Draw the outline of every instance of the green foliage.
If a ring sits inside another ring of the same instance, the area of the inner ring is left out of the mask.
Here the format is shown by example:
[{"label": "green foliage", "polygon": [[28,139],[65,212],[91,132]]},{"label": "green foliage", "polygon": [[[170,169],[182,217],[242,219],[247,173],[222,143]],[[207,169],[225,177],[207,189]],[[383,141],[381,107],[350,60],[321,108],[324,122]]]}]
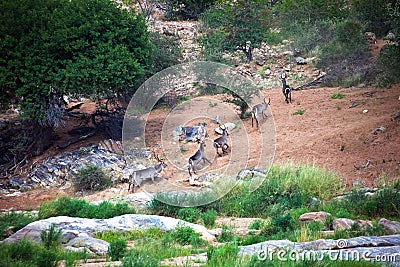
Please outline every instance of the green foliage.
[{"label": "green foliage", "polygon": [[344,94],[340,93],[334,93],[331,95],[331,99],[342,99],[344,96]]},{"label": "green foliage", "polygon": [[108,249],[108,254],[111,258],[112,261],[116,261],[122,259],[126,253],[127,249],[127,242],[125,238],[114,238],[110,243]]},{"label": "green foliage", "polygon": [[42,125],[54,126],[54,116],[58,117],[62,114],[56,105],[60,100],[62,94],[76,94],[88,96],[94,95],[121,94],[134,91],[144,79],[148,68],[151,64],[151,54],[153,47],[149,41],[146,23],[142,15],[137,15],[131,10],[119,7],[116,1],[102,0],[81,0],[73,1],[63,0],[35,1],[15,0],[0,1],[2,27],[0,27],[0,87],[2,92],[6,90],[8,100],[17,97],[23,97],[20,103],[25,115]]},{"label": "green foliage", "polygon": [[125,236],[122,232],[111,230],[109,231],[99,232],[95,233],[93,237],[99,239],[103,240],[110,243],[111,242],[114,240],[123,238]]},{"label": "green foliage", "polygon": [[337,217],[344,217],[351,218],[356,217],[377,218],[381,217],[392,218],[400,218],[400,211],[397,204],[400,200],[400,195],[399,190],[388,187],[381,189],[375,194],[371,196],[365,193],[367,192],[361,189],[357,190],[353,190],[342,199],[333,201],[327,205],[326,211],[331,212],[332,210],[333,215]]},{"label": "green foliage", "polygon": [[55,249],[59,247],[61,245],[62,229],[55,229],[55,228],[54,224],[52,224],[47,231],[42,231],[40,237],[41,237],[41,241],[43,245],[46,249]]},{"label": "green foliage", "polygon": [[352,0],[352,15],[358,19],[364,26],[366,31],[374,32],[377,37],[381,37],[385,35],[391,28],[389,21],[389,13],[388,6],[393,6],[398,5],[398,1],[394,0],[384,0],[380,1],[372,0]]},{"label": "green foliage", "polygon": [[73,179],[73,183],[74,185],[75,191],[90,191],[88,192],[96,191],[100,191],[105,189],[110,186],[111,186],[112,182],[110,178],[106,176],[102,169],[96,166],[87,166],[87,167],[80,169]]},{"label": "green foliage", "polygon": [[158,267],[159,265],[159,260],[152,255],[148,255],[147,253],[134,249],[130,251],[129,251],[126,256],[122,260],[122,266],[125,267]]},{"label": "green foliage", "polygon": [[388,87],[392,85],[400,82],[400,44],[393,44],[391,45],[386,45],[381,51],[379,55],[378,59],[382,67],[382,71],[377,79],[377,85],[381,87]]},{"label": "green foliage", "polygon": [[154,52],[152,53],[153,59],[153,72],[156,73],[162,70],[174,65],[179,64],[183,57],[179,40],[178,36],[167,36],[158,32],[151,32],[149,37],[151,42],[154,46]]},{"label": "green foliage", "polygon": [[202,47],[207,59],[218,59],[217,55],[222,55],[222,51],[235,52],[239,50],[245,53],[248,62],[252,60],[252,52],[254,48],[259,46],[269,31],[270,17],[265,1],[250,1],[241,0],[233,2],[222,1],[207,10],[201,17],[201,28],[204,33],[200,40]]},{"label": "green foliage", "polygon": [[214,267],[227,266],[236,266],[237,255],[239,251],[237,244],[227,244],[227,245],[216,247],[212,246],[208,248],[207,253],[207,261],[206,266]]},{"label": "green foliage", "polygon": [[50,267],[57,266],[60,256],[58,251],[53,249],[47,250],[42,246],[30,240],[22,239],[14,243],[6,243],[0,244],[0,266],[25,266]]},{"label": "green foliage", "polygon": [[12,233],[16,232],[35,220],[33,217],[24,213],[18,213],[14,211],[11,211],[0,216],[0,240],[1,240],[7,237]]},{"label": "green foliage", "polygon": [[113,204],[109,202],[105,201],[102,202],[98,205],[91,204],[84,200],[61,197],[54,201],[42,203],[39,209],[39,219],[44,219],[52,217],[61,216],[79,217],[86,218],[110,218],[121,215],[126,214],[135,213],[134,209],[130,207],[125,203],[121,203]]},{"label": "green foliage", "polygon": [[252,221],[250,225],[247,227],[250,229],[261,230],[266,224],[265,220],[259,219],[255,219],[257,220]]},{"label": "green foliage", "polygon": [[173,231],[172,229],[171,235],[176,241],[178,243],[181,245],[195,245],[200,243],[200,234],[193,230],[190,226],[178,225]]},{"label": "green foliage", "polygon": [[166,2],[166,17],[173,20],[182,19],[197,19],[205,10],[213,5],[217,1],[213,0],[196,0],[198,1],[192,0],[170,0]]},{"label": "green foliage", "polygon": [[379,225],[376,225],[371,227],[369,226],[364,229],[361,228],[359,224],[355,223],[349,229],[345,229],[335,230],[334,234],[330,237],[328,238],[337,239],[344,239],[362,236],[382,236],[386,234],[385,230]]},{"label": "green foliage", "polygon": [[195,223],[200,219],[200,211],[195,208],[189,207],[187,208],[182,208],[178,211],[177,218],[188,222]]},{"label": "green foliage", "polygon": [[220,242],[231,242],[235,240],[237,238],[234,235],[234,229],[225,225],[222,225],[222,230],[221,235],[217,237],[217,240]]},{"label": "green foliage", "polygon": [[216,219],[218,214],[217,213],[215,210],[211,209],[201,213],[201,215],[200,216],[202,220],[204,225],[207,227],[213,227],[215,224]]},{"label": "green foliage", "polygon": [[301,110],[297,110],[297,111],[292,114],[294,115],[302,115],[306,112],[305,111],[304,109],[299,109]]}]

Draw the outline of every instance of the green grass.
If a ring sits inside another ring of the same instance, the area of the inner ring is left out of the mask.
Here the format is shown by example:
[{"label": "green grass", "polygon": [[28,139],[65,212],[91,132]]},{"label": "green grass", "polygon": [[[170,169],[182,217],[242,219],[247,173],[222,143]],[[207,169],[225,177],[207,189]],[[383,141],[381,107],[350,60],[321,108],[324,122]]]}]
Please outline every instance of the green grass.
[{"label": "green grass", "polygon": [[304,109],[299,109],[301,110],[297,110],[297,111],[292,114],[294,115],[302,115],[306,112],[305,111]]},{"label": "green grass", "polygon": [[344,94],[340,93],[334,93],[331,95],[331,99],[340,99],[344,98]]},{"label": "green grass", "polygon": [[24,213],[18,213],[14,211],[12,211],[4,214],[0,216],[0,240],[7,238],[10,234],[15,232],[19,230],[35,220],[31,215]]},{"label": "green grass", "polygon": [[91,204],[84,200],[76,199],[65,197],[61,197],[54,201],[42,203],[39,209],[39,219],[44,219],[52,217],[61,216],[65,216],[87,218],[96,218],[101,219],[110,218],[121,215],[135,213],[135,210],[126,203],[119,203],[115,204],[106,201],[102,202],[98,205]]}]

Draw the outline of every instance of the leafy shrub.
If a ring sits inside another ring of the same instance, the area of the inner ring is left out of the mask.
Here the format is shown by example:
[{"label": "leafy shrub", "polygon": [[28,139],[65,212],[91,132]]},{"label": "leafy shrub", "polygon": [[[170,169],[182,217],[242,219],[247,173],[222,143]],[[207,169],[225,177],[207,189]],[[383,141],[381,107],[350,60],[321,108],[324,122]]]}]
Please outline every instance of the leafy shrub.
[{"label": "leafy shrub", "polygon": [[211,209],[210,209],[200,215],[201,219],[202,219],[203,223],[206,227],[213,227],[215,224],[216,219],[218,214],[217,213],[215,210]]},{"label": "leafy shrub", "polygon": [[54,224],[52,224],[47,231],[42,231],[40,237],[41,237],[41,241],[45,248],[48,249],[56,248],[60,246],[61,244],[62,229],[60,229],[56,230]]},{"label": "leafy shrub", "polygon": [[186,208],[182,208],[178,211],[177,218],[188,222],[195,223],[199,220],[200,216],[200,211],[195,208],[190,207]]},{"label": "leafy shrub", "polygon": [[250,229],[261,230],[266,224],[265,220],[259,219],[255,219],[257,220],[252,221],[250,225],[247,227]]},{"label": "leafy shrub", "polygon": [[335,93],[331,95],[331,99],[342,99],[344,96],[344,94],[340,93]]},{"label": "leafy shrub", "polygon": [[171,0],[166,2],[167,4],[166,9],[166,17],[173,20],[180,19],[196,19],[203,12],[215,2],[215,0],[202,0],[198,1],[190,0]]},{"label": "leafy shrub", "polygon": [[233,233],[234,229],[231,228],[225,225],[222,225],[222,230],[221,235],[217,237],[217,240],[220,242],[231,242],[235,240],[235,237]]},{"label": "leafy shrub", "polygon": [[99,232],[95,233],[94,236],[95,238],[103,240],[110,243],[111,242],[114,240],[123,238],[124,236],[124,234],[123,233],[118,231],[110,230],[111,231],[107,231]]},{"label": "leafy shrub", "polygon": [[292,114],[294,115],[302,115],[306,112],[305,111],[304,109],[299,109],[301,110],[297,110],[297,111]]},{"label": "leafy shrub", "polygon": [[237,255],[239,251],[237,244],[228,244],[223,246],[217,247],[212,246],[208,248],[207,253],[207,261],[206,266],[214,267],[215,266],[236,266]]},{"label": "leafy shrub", "polygon": [[386,45],[381,51],[379,55],[378,59],[382,67],[382,72],[378,75],[377,80],[377,85],[381,87],[388,87],[396,83],[400,83],[400,45],[391,44],[393,45]]},{"label": "leafy shrub", "polygon": [[80,169],[73,179],[73,183],[76,191],[100,191],[105,189],[111,185],[112,183],[111,179],[105,175],[105,173],[99,167],[95,166],[88,166],[85,168]]},{"label": "leafy shrub", "polygon": [[15,211],[11,211],[2,215],[0,215],[0,240],[1,240],[7,237],[11,234],[21,229],[27,225],[35,220],[32,216],[24,214],[25,213],[16,213]]},{"label": "leafy shrub", "polygon": [[134,249],[130,251],[129,251],[127,255],[122,259],[122,266],[125,267],[158,267],[159,265],[159,260],[148,254],[141,251],[139,251],[135,249]]},{"label": "leafy shrub", "polygon": [[122,258],[125,254],[127,250],[127,242],[125,238],[114,238],[110,243],[108,249],[108,254],[111,258],[112,261],[116,261],[122,259]]},{"label": "leafy shrub", "polygon": [[200,234],[196,232],[189,226],[178,225],[171,233],[172,236],[176,241],[178,243],[181,245],[195,245],[200,243]]},{"label": "leafy shrub", "polygon": [[153,52],[153,71],[156,73],[162,70],[174,65],[179,64],[183,57],[180,45],[178,36],[167,36],[158,32],[151,32],[149,37],[151,42],[155,47],[155,49]]},{"label": "leafy shrub", "polygon": [[50,202],[45,202],[40,205],[39,210],[39,219],[44,219],[52,217],[61,216],[65,216],[87,218],[97,218],[101,219],[110,218],[121,215],[126,214],[135,213],[133,208],[129,207],[127,203],[121,203],[113,204],[109,202],[105,201],[98,205],[91,204],[84,200],[68,198],[69,197],[62,197]]}]

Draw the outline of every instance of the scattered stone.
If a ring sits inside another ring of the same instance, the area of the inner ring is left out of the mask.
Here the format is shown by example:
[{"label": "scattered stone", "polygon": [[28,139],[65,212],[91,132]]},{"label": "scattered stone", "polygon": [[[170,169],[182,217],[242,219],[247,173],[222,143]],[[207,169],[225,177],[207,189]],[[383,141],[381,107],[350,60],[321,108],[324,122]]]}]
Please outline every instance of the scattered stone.
[{"label": "scattered stone", "polygon": [[[399,110],[391,116],[393,119],[396,119],[400,117],[400,110]],[[399,95],[399,99],[400,101],[400,97]]]},{"label": "scattered stone", "polygon": [[248,169],[243,169],[240,171],[239,172],[237,176],[237,179],[252,179],[256,176],[257,177],[265,177],[266,173],[264,170],[253,168],[246,168]]},{"label": "scattered stone", "polygon": [[378,223],[388,234],[393,234],[400,233],[400,222],[388,220],[384,218],[381,218]]},{"label": "scattered stone", "polygon": [[304,58],[300,57],[296,57],[296,59],[295,59],[297,64],[299,65],[303,65],[306,64],[306,60]]},{"label": "scattered stone", "polygon": [[305,224],[318,221],[324,224],[328,216],[332,215],[331,214],[326,212],[311,212],[303,214],[299,217],[299,222],[303,224]]},{"label": "scattered stone", "polygon": [[215,132],[222,135],[222,131],[220,127],[225,127],[228,131],[228,133],[236,127],[237,126],[233,123],[227,122],[229,123],[226,123],[222,125],[219,127],[215,128]]},{"label": "scattered stone", "polygon": [[379,131],[384,132],[388,129],[387,128],[386,126],[381,126],[376,128],[371,132],[376,135],[378,132]]},{"label": "scattered stone", "polygon": [[[366,185],[366,183],[365,182],[358,179],[354,180],[352,184],[354,188],[355,187],[365,187]],[[361,169],[361,168],[362,167],[358,168]]]},{"label": "scattered stone", "polygon": [[363,111],[364,114],[368,113],[368,110],[366,109],[364,110]]}]

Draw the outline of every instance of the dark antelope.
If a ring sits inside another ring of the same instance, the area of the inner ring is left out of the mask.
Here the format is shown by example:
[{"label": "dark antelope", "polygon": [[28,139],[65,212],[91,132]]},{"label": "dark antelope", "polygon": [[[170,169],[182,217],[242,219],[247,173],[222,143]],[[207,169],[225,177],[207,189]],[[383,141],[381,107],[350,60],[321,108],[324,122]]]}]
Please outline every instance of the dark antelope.
[{"label": "dark antelope", "polygon": [[207,145],[203,142],[200,142],[200,144],[199,148],[194,155],[192,155],[189,159],[189,168],[188,166],[189,175],[192,176],[191,170],[192,172],[196,174],[197,166],[200,162],[202,159],[204,163],[206,161],[211,164],[211,163],[205,156],[204,151],[204,147]]},{"label": "dark antelope", "polygon": [[220,156],[222,156],[218,151],[219,148],[221,148],[223,154],[228,153],[227,150],[229,147],[227,143],[227,140],[228,132],[225,125],[223,129],[221,126],[219,127],[222,131],[222,136],[214,140],[213,145],[216,150],[216,153]]},{"label": "dark antelope", "polygon": [[283,85],[282,89],[283,95],[284,93],[286,103],[292,102],[291,95],[291,93],[293,88],[289,86],[286,82],[286,74],[284,73],[281,74],[282,84]]}]

